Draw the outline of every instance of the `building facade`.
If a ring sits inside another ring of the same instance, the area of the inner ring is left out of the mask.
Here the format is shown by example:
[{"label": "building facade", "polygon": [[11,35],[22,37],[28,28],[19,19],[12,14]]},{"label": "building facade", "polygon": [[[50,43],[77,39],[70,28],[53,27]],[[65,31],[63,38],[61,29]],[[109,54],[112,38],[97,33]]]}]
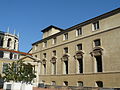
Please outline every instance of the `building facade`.
[{"label": "building facade", "polygon": [[32,44],[33,47],[31,51],[33,56],[40,59],[41,63],[39,68],[39,83],[44,82],[45,84],[52,85],[76,86],[93,87],[120,87],[120,77],[119,79],[120,73],[120,41],[119,43],[120,37],[120,8],[114,10],[86,21],[74,26],[64,30],[60,28],[54,26],[50,26],[42,30],[43,34],[43,38],[40,40]]}]

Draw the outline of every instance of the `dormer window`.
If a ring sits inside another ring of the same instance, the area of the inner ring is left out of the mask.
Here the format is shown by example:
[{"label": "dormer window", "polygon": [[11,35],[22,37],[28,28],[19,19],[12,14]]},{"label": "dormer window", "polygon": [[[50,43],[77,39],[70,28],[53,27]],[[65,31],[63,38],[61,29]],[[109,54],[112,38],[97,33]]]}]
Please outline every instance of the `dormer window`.
[{"label": "dormer window", "polygon": [[7,43],[7,47],[10,47],[11,45],[11,40],[12,42],[11,38],[9,38]]},{"label": "dormer window", "polygon": [[56,36],[54,39],[53,37],[53,44],[56,44],[57,40]]},{"label": "dormer window", "polygon": [[100,39],[96,39],[95,41],[94,39],[94,46],[101,46],[101,44]]},{"label": "dormer window", "polygon": [[76,36],[78,36],[82,35],[82,28],[80,28],[76,30]]},{"label": "dormer window", "polygon": [[77,51],[82,50],[82,44],[78,44],[77,47]]},{"label": "dormer window", "polygon": [[68,33],[65,33],[63,39],[64,40],[68,40]]},{"label": "dormer window", "polygon": [[98,30],[100,28],[99,25],[99,21],[98,21],[94,23],[93,24],[93,31],[96,30]]},{"label": "dormer window", "polygon": [[43,47],[47,47],[47,41],[46,40],[43,44]]},{"label": "dormer window", "polygon": [[37,50],[38,46],[39,45],[35,45],[35,50]]}]

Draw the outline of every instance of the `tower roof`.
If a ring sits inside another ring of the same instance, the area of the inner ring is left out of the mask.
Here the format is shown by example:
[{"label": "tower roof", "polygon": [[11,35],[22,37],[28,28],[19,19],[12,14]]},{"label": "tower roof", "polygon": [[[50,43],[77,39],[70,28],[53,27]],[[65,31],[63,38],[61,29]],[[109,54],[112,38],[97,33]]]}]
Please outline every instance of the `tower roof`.
[{"label": "tower roof", "polygon": [[49,26],[41,31],[41,32],[45,32],[51,29],[52,28],[59,29],[57,30],[63,31],[64,31],[64,30],[55,26],[51,25]]}]

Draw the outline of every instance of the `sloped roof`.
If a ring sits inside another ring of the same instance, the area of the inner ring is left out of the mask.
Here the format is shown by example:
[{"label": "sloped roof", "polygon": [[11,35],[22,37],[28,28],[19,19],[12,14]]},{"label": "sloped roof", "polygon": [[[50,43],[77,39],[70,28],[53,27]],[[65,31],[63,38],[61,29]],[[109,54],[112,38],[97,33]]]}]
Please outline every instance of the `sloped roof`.
[{"label": "sloped roof", "polygon": [[6,51],[14,53],[17,53],[23,55],[33,55],[28,53],[18,51],[6,49],[4,48],[0,48],[0,51]]},{"label": "sloped roof", "polygon": [[41,31],[41,32],[45,32],[51,29],[52,28],[59,29],[57,30],[63,31],[64,31],[64,30],[55,26],[51,25],[49,26]]}]

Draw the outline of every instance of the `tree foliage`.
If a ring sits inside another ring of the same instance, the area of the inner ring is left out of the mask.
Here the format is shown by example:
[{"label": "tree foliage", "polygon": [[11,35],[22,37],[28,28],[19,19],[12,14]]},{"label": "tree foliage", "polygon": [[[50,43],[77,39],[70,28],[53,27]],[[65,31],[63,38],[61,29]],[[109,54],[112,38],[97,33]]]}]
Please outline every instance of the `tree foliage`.
[{"label": "tree foliage", "polygon": [[23,82],[27,83],[31,83],[34,78],[36,78],[34,67],[34,66],[29,63],[25,64],[27,63],[23,63],[25,62],[21,60],[14,62],[10,64],[6,65],[6,68],[4,74],[5,74],[4,79],[4,80],[8,82],[8,81]]}]

